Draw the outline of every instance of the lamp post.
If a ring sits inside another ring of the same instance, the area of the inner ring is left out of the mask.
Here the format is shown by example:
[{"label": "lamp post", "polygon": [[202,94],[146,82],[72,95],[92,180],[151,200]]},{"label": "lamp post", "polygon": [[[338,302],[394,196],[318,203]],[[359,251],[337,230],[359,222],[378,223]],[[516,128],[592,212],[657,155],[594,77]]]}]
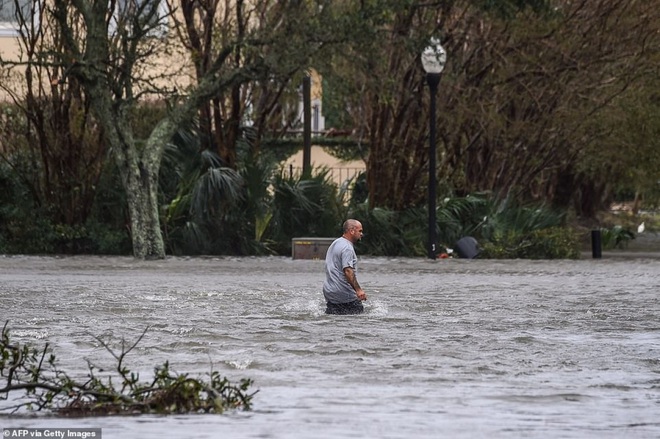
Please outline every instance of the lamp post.
[{"label": "lamp post", "polygon": [[429,127],[430,131],[428,203],[429,217],[428,230],[429,238],[428,257],[432,259],[436,259],[436,243],[437,239],[436,230],[436,143],[436,96],[441,72],[443,71],[446,61],[446,52],[437,39],[432,38],[429,45],[425,48],[421,56],[422,65],[426,73],[426,77],[430,90],[430,112]]},{"label": "lamp post", "polygon": [[310,75],[306,75],[303,79],[303,168],[302,172],[304,180],[311,178],[311,79]]}]

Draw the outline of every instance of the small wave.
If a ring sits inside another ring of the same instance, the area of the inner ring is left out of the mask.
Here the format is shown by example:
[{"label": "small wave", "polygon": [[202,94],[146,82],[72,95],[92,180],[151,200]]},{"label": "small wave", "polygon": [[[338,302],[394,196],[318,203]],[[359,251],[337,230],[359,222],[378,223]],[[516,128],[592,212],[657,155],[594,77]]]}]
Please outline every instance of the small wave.
[{"label": "small wave", "polygon": [[146,295],[141,297],[142,299],[155,302],[166,302],[179,300],[175,297],[170,296],[152,295]]},{"label": "small wave", "polygon": [[179,328],[169,328],[165,329],[165,332],[168,332],[172,334],[179,335],[186,335],[192,333],[196,331],[196,327],[181,327]]},{"label": "small wave", "polygon": [[369,303],[365,305],[365,313],[370,316],[379,317],[383,317],[389,315],[389,308],[387,303],[383,301],[379,300],[374,301]]},{"label": "small wave", "polygon": [[293,300],[282,304],[277,310],[287,315],[298,314],[318,316],[325,312],[325,305],[316,298],[297,298]]},{"label": "small wave", "polygon": [[13,336],[22,337],[36,339],[45,339],[50,335],[48,331],[42,330],[44,331],[36,330],[11,330]]},{"label": "small wave", "polygon": [[536,340],[534,337],[530,336],[519,336],[513,338],[513,341],[518,342],[516,343],[529,344],[535,342]]},{"label": "small wave", "polygon": [[591,398],[590,396],[577,393],[559,393],[555,394],[527,395],[509,395],[493,396],[492,399],[499,399],[510,402],[523,403],[527,404],[530,403],[546,404],[550,402],[559,402],[563,401],[576,402]]},{"label": "small wave", "polygon": [[244,370],[248,368],[253,362],[253,359],[244,359],[240,360],[228,360],[224,363],[238,370]]},{"label": "small wave", "polygon": [[592,388],[596,388],[609,389],[623,391],[629,391],[633,390],[633,387],[626,385],[611,383],[602,383],[604,384],[600,384],[591,386]]}]

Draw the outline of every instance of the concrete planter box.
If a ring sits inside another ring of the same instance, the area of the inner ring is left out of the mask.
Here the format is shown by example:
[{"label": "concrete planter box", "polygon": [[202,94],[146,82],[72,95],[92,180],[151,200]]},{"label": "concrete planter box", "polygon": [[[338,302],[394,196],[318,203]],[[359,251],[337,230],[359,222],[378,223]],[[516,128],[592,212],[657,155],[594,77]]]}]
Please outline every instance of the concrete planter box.
[{"label": "concrete planter box", "polygon": [[303,237],[292,238],[292,259],[317,259],[324,260],[328,249],[331,244],[336,238]]}]

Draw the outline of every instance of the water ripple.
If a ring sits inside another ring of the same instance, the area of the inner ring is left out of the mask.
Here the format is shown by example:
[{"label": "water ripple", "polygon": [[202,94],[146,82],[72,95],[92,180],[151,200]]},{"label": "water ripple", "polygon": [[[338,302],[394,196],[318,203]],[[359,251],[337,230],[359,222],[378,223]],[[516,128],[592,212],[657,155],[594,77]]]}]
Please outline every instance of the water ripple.
[{"label": "water ripple", "polygon": [[[657,295],[660,279],[657,261],[636,260],[530,261],[487,261],[360,258],[360,280],[370,296],[362,316],[327,316],[320,289],[323,278],[323,263],[279,257],[257,258],[176,258],[147,262],[118,257],[0,257],[0,312],[16,339],[41,344],[49,341],[65,368],[84,375],[87,360],[107,365],[113,360],[107,349],[121,349],[122,340],[133,342],[148,327],[147,333],[129,361],[131,366],[147,377],[156,365],[168,360],[176,371],[204,374],[215,369],[233,379],[253,377],[259,390],[254,411],[217,417],[182,416],[68,421],[67,426],[103,426],[106,438],[188,436],[193,427],[197,437],[249,437],[315,438],[358,437],[367,438],[444,437],[546,437],[579,438],[660,437],[657,411],[660,406],[660,306]],[[51,428],[66,421],[36,418],[1,418],[3,427],[20,425]]]}]

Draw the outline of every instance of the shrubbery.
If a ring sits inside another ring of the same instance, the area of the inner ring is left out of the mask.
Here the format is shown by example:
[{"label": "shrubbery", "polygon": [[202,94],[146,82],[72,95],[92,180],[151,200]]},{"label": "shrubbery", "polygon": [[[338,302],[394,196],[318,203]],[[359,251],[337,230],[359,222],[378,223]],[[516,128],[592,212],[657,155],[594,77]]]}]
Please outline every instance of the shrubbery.
[{"label": "shrubbery", "polygon": [[553,227],[533,231],[527,234],[522,234],[512,231],[494,237],[492,241],[485,242],[480,258],[512,259],[576,259],[580,257],[580,246],[579,233],[567,227]]},{"label": "shrubbery", "polygon": [[[160,178],[161,222],[167,253],[177,255],[238,255],[291,254],[291,238],[303,236],[335,237],[340,235],[342,222],[349,217],[361,219],[366,233],[359,247],[362,254],[389,256],[422,257],[427,256],[428,212],[424,205],[398,212],[380,208],[370,208],[365,189],[364,175],[339,187],[330,177],[327,169],[316,169],[311,177],[292,175],[279,168],[281,154],[276,151],[256,153],[251,142],[252,134],[246,128],[238,153],[238,170],[227,168],[213,151],[202,151],[199,137],[193,127],[178,133],[164,155]],[[98,181],[93,202],[85,221],[80,224],[63,222],[66,212],[60,212],[56,206],[44,206],[25,183],[24,173],[29,171],[21,157],[7,156],[0,166],[0,253],[73,254],[132,254],[126,201],[116,168],[111,162],[106,162]],[[439,252],[444,248],[451,248],[464,236],[473,236],[484,249],[480,257],[499,258],[578,258],[580,240],[566,224],[564,215],[542,206],[523,206],[485,194],[475,194],[464,197],[448,197],[438,203],[436,215]],[[625,232],[613,230],[604,234],[604,245],[622,246],[629,238]]]},{"label": "shrubbery", "polygon": [[[368,201],[358,203],[339,189],[322,169],[309,179],[285,174],[272,168],[254,165],[243,172],[234,174],[237,179],[234,197],[221,197],[213,210],[204,206],[202,194],[212,189],[201,188],[200,184],[213,184],[211,178],[200,180],[202,174],[197,174],[197,183],[188,186],[188,192],[172,191],[168,197],[177,197],[162,211],[166,245],[172,254],[184,255],[207,254],[226,255],[291,254],[291,238],[302,236],[336,237],[340,235],[342,221],[349,216],[360,219],[365,227],[365,235],[360,245],[361,254],[388,256],[425,257],[427,253],[428,215],[425,207],[412,208],[401,212],[369,208]],[[459,198],[448,198],[439,204],[437,213],[439,254],[441,248],[452,248],[461,237],[474,236],[483,248],[480,258],[579,258],[580,239],[576,232],[566,226],[563,215],[541,206],[519,206],[481,194]],[[30,198],[14,196],[20,186],[6,177],[0,179],[0,190],[7,194],[0,209],[0,253],[131,254],[130,237],[126,227],[124,199],[115,179],[110,178],[104,178],[89,219],[84,225],[74,226],[53,223],[46,211],[34,206]],[[604,243],[615,242],[622,245],[627,234],[604,233]],[[222,171],[212,172],[213,178],[220,178]],[[232,180],[224,180],[223,185],[232,184]]]}]

